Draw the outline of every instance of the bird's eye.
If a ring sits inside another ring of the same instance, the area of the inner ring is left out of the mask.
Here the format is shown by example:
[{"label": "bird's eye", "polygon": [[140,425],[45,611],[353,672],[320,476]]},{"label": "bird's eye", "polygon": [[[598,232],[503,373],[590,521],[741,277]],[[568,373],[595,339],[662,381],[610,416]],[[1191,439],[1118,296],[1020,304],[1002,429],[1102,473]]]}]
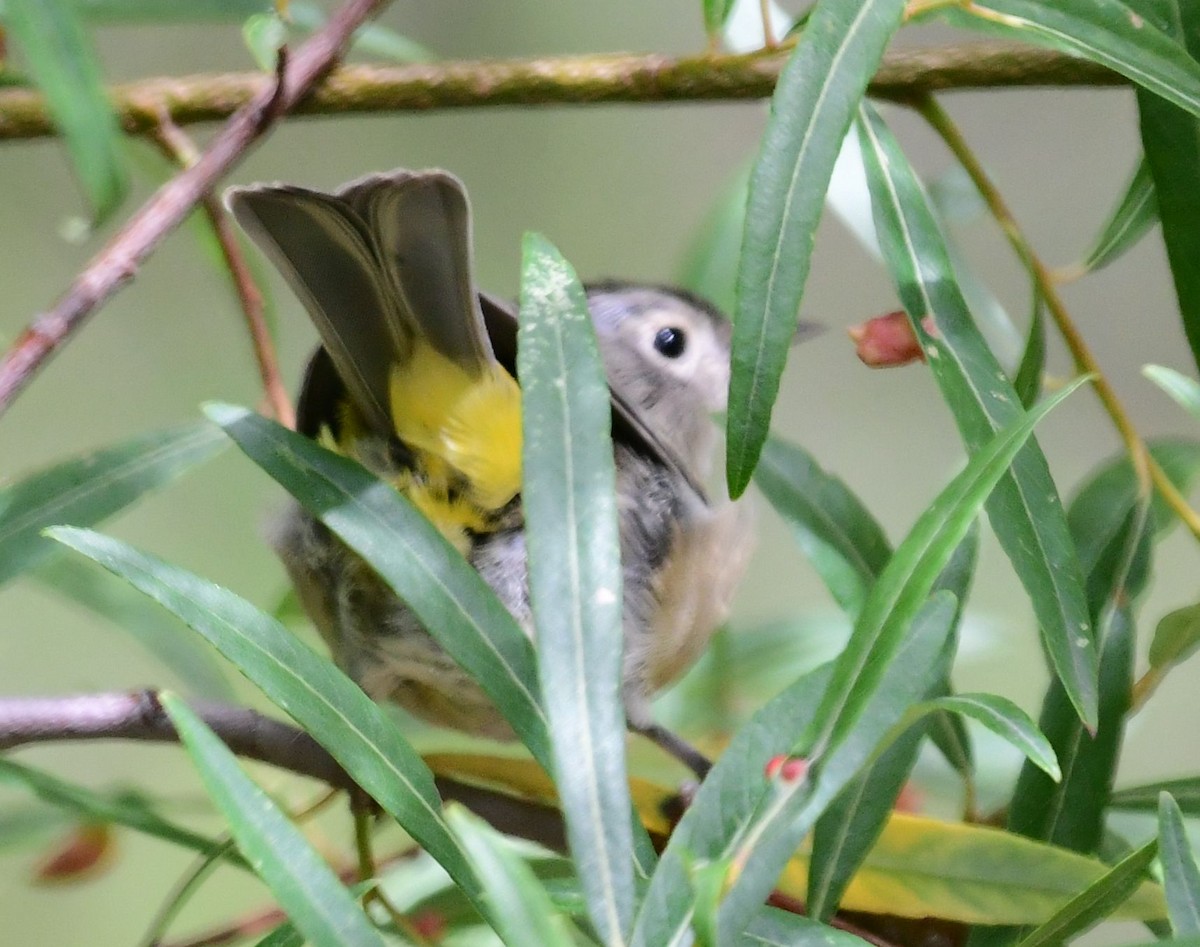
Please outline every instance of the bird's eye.
[{"label": "bird's eye", "polygon": [[675,359],[682,355],[686,346],[686,336],[682,329],[668,326],[660,329],[657,333],[654,340],[654,346],[657,351],[668,358]]}]

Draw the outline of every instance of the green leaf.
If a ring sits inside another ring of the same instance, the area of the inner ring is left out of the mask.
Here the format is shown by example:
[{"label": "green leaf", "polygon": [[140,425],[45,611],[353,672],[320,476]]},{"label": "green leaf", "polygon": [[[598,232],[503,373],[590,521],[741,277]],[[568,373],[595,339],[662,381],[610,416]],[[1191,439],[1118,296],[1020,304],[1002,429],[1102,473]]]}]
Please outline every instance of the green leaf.
[{"label": "green leaf", "polygon": [[[969,449],[973,451],[1022,412],[1017,394],[979,333],[955,280],[943,239],[918,180],[891,132],[867,104],[860,110],[859,127],[881,245],[914,332],[929,357],[929,365]],[[987,504],[990,522],[1030,597],[1053,666],[1085,725],[1095,727],[1097,708],[1097,656],[1078,565],[1055,484],[1037,441],[1029,440]],[[928,316],[933,318],[936,332],[926,329]]]},{"label": "green leaf", "polygon": [[[950,654],[947,645],[958,607],[954,595],[946,590],[937,592],[906,624],[904,637],[890,654],[883,656],[883,676],[864,674],[864,685],[854,688],[853,727],[830,743],[830,751],[811,755],[808,773],[798,781],[771,779],[757,810],[737,838],[731,840],[729,856],[741,869],[720,909],[721,942],[726,943],[746,927],[804,838],[838,795],[906,731],[905,711],[938,683]],[[838,661],[830,684],[822,698],[824,704],[837,684]],[[848,715],[842,711],[833,724],[845,728]],[[828,720],[819,710],[810,730]],[[805,742],[794,745],[792,757]]]},{"label": "green leaf", "polygon": [[556,786],[562,799],[570,846],[597,930],[605,943],[619,943],[633,921],[633,846],[625,750],[625,712],[622,700],[622,583],[616,499],[616,475],[610,435],[611,401],[584,292],[572,268],[543,236],[528,233],[524,238],[517,367],[522,392],[523,478],[522,491],[529,562],[530,596],[538,644],[540,681],[550,726]]},{"label": "green leaf", "polygon": [[922,721],[901,735],[875,762],[842,793],[818,820],[813,833],[806,905],[808,917],[826,922],[838,908],[847,887],[880,836],[917,758],[928,722]]},{"label": "green leaf", "polygon": [[1200,935],[1200,867],[1198,867],[1185,831],[1182,813],[1178,805],[1170,795],[1164,792],[1160,797],[1159,812],[1160,857],[1172,931],[1178,935]]},{"label": "green leaf", "polygon": [[669,839],[641,905],[631,940],[633,947],[665,947],[681,943],[689,928],[695,897],[690,877],[690,866],[699,861],[719,861],[727,856],[730,843],[741,835],[767,793],[769,782],[750,777],[763,772],[769,760],[788,752],[795,742],[795,734],[810,724],[831,671],[827,665],[803,676],[767,703],[738,731],[702,783]]},{"label": "green leaf", "polygon": [[1192,656],[1200,645],[1200,604],[1195,604],[1170,612],[1159,621],[1150,645],[1148,657],[1151,669],[1161,671],[1180,663]]},{"label": "green leaf", "polygon": [[305,939],[290,922],[284,922],[256,943],[256,947],[304,947]]},{"label": "green leaf", "polygon": [[774,508],[792,528],[793,536],[844,611],[853,618],[860,611],[870,587],[889,559],[891,547],[881,527],[855,494],[838,478],[824,471],[804,448],[776,438],[768,438],[754,480]]},{"label": "green leaf", "polygon": [[462,806],[447,807],[446,816],[448,824],[461,843],[480,879],[484,894],[492,908],[492,919],[501,938],[507,945],[537,945],[541,947],[571,947],[575,943],[568,934],[563,918],[557,911],[542,884],[528,864],[511,850],[500,835]]},{"label": "green leaf", "polygon": [[[916,759],[923,735],[936,723],[939,741],[950,742],[958,754],[947,758],[957,762],[965,778],[970,778],[971,767],[968,737],[960,720],[926,703],[910,727],[861,775],[857,777],[819,819],[813,834],[806,902],[809,917],[825,921],[836,910],[850,882],[884,830]],[[950,638],[955,636],[974,571],[979,531],[972,527],[938,577],[934,588],[952,593],[958,606],[951,616]],[[923,697],[947,694],[950,689],[948,677],[950,658],[955,648],[947,647],[935,671],[936,682]]]},{"label": "green leaf", "polygon": [[1047,46],[1099,63],[1194,114],[1200,114],[1200,67],[1181,45],[1147,19],[1134,13],[1124,0],[974,0],[968,7],[946,11],[946,18],[958,25],[979,28],[1033,44]]},{"label": "green leaf", "polygon": [[1033,406],[1042,394],[1042,380],[1045,364],[1046,346],[1044,310],[1045,306],[1042,294],[1035,287],[1032,311],[1026,343],[1019,366],[1012,380],[1013,387],[1022,406],[1027,410]]},{"label": "green leaf", "polygon": [[287,43],[287,26],[276,11],[253,14],[247,18],[242,26],[243,41],[251,53],[259,69],[265,72],[275,72],[280,50]]},{"label": "green leaf", "polygon": [[328,660],[299,641],[279,623],[229,591],[117,541],[86,530],[56,528],[53,537],[101,564],[159,602],[209,641],[272,700],[321,743],[357,783],[448,871],[471,897],[479,898],[478,884],[462,850],[443,821],[440,801],[431,772],[380,707]]},{"label": "green leaf", "polygon": [[188,633],[180,623],[174,622],[143,595],[99,568],[73,557],[57,556],[42,564],[34,573],[34,578],[54,594],[74,602],[103,618],[128,635],[173,673],[190,694],[228,702],[233,699],[234,693],[211,648]]},{"label": "green leaf", "polygon": [[[987,826],[894,813],[848,890],[843,909],[918,919],[932,917],[975,925],[1043,924],[1071,900],[1108,873],[1109,866],[1093,858]],[[1148,920],[1165,916],[1166,906],[1162,890],[1148,879],[1115,911],[1118,918]],[[789,865],[788,878],[796,872]]]},{"label": "green leaf", "polygon": [[0,584],[41,563],[60,548],[41,536],[43,528],[61,524],[91,526],[132,504],[145,494],[157,488],[224,448],[221,437],[207,424],[196,424],[139,436],[116,445],[58,463],[27,476],[17,482],[0,487]]},{"label": "green leaf", "polygon": [[[1128,567],[1122,564],[1129,555],[1127,544],[1133,518],[1139,515],[1138,485],[1127,456],[1122,453],[1095,472],[1079,490],[1068,511],[1068,521],[1085,575],[1089,606],[1095,614],[1111,595],[1113,579],[1119,569],[1125,568],[1128,573],[1120,578],[1129,597],[1139,597],[1148,581],[1149,549],[1139,550]],[[1200,470],[1200,443],[1181,439],[1162,439],[1148,442],[1149,452],[1178,490],[1186,493]],[[1159,537],[1176,522],[1176,515],[1157,495],[1152,504],[1150,522],[1145,524],[1148,534],[1141,542],[1148,543],[1150,536]]]},{"label": "green leaf", "polygon": [[973,719],[1020,751],[1028,760],[1057,782],[1061,779],[1061,773],[1054,750],[1031,718],[1020,708],[1006,698],[991,694],[946,695],[928,702],[929,709],[941,709]]},{"label": "green leaf", "polygon": [[1171,368],[1155,365],[1145,365],[1142,370],[1142,374],[1157,385],[1195,418],[1200,419],[1200,385],[1194,380]]},{"label": "green leaf", "polygon": [[1114,808],[1158,812],[1160,794],[1165,792],[1170,794],[1186,815],[1193,816],[1200,816],[1200,776],[1172,780],[1159,781],[1114,791],[1109,804]]},{"label": "green leaf", "polygon": [[710,35],[718,32],[723,28],[734,6],[735,0],[702,0],[705,28]]},{"label": "green leaf", "polygon": [[[1200,194],[1195,186],[1200,174],[1200,124],[1195,106],[1191,106],[1191,114],[1165,98],[1162,89],[1138,89],[1138,102],[1142,143],[1157,199],[1158,211],[1184,330],[1195,361],[1200,366],[1200,269],[1196,262],[1200,249]],[[1193,59],[1200,54],[1200,12],[1190,0],[1129,0],[1130,9],[1176,41],[1194,71],[1200,68]]]},{"label": "green leaf", "polygon": [[[154,24],[188,22],[240,22],[252,14],[262,12],[270,8],[275,0],[190,0],[184,5],[175,0],[66,0],[78,17],[90,22],[106,24],[139,23]],[[0,18],[7,18],[10,0],[0,0]]]},{"label": "green leaf", "polygon": [[1085,273],[1101,269],[1118,258],[1135,245],[1158,220],[1158,207],[1154,183],[1146,158],[1143,156],[1125,190],[1089,251],[1085,255],[1081,263],[1070,269]]},{"label": "green leaf", "polygon": [[727,426],[727,479],[731,497],[739,497],[748,484],[768,433],[770,417],[792,337],[795,332],[815,236],[833,166],[855,110],[904,11],[904,0],[866,0],[852,5],[840,0],[819,0],[781,75],[772,101],[772,114],[751,179],[738,281]]},{"label": "green leaf", "polygon": [[[45,802],[74,814],[82,821],[119,825],[206,856],[219,849],[223,844],[220,840],[203,836],[162,817],[147,802],[129,794],[103,793],[64,781],[53,775],[6,758],[0,758],[0,782],[24,788]],[[234,856],[230,860],[237,865],[241,862]]]},{"label": "green leaf", "polygon": [[1023,766],[1010,806],[1008,829],[1081,852],[1093,852],[1099,843],[1104,814],[1115,773],[1125,720],[1129,708],[1133,660],[1133,622],[1129,607],[1108,607],[1098,619],[1103,635],[1100,682],[1101,698],[1099,724],[1094,734],[1088,733],[1079,722],[1058,683],[1052,684],[1043,704],[1039,726],[1055,750],[1063,777],[1057,784],[1030,763]]},{"label": "green leaf", "polygon": [[50,111],[63,137],[97,224],[107,218],[123,200],[128,188],[128,175],[124,160],[121,130],[104,88],[103,79],[91,42],[73,4],[62,0],[6,0],[5,25],[26,57],[28,68],[46,99]]},{"label": "green leaf", "polygon": [[303,835],[259,787],[244,774],[231,751],[185,703],[166,691],[159,696],[211,797],[225,816],[229,829],[241,852],[304,936],[317,947],[383,947],[384,942],[358,903]]},{"label": "green leaf", "polygon": [[[926,602],[936,580],[971,526],[981,506],[1030,436],[1037,421],[1087,379],[1077,379],[1052,398],[1008,426],[974,454],[967,465],[922,514],[873,587],[849,642],[836,662],[815,721],[792,751],[812,760],[808,778],[780,793],[739,839],[737,858],[742,870],[722,908],[722,933],[728,937],[745,925],[754,906],[765,898],[788,857],[827,805],[857,773],[900,714],[930,689],[935,681],[921,682],[938,668],[934,651],[910,667],[899,657],[922,641],[916,627],[923,629],[926,647],[936,640],[939,650],[952,626],[953,604],[944,628],[938,625],[947,597],[954,604],[954,596],[944,590]],[[905,680],[896,680],[902,666]]]},{"label": "green leaf", "polygon": [[529,639],[483,579],[429,521],[407,499],[354,462],[321,447],[313,441],[249,411],[226,405],[210,405],[206,410],[247,455],[360,555],[414,612],[431,635],[476,680],[536,758],[549,770],[550,761],[546,719],[539,702],[534,653]]},{"label": "green leaf", "polygon": [[1157,840],[1153,840],[1129,855],[1081,893],[1073,898],[1056,913],[1019,942],[1019,947],[1051,947],[1065,943],[1074,936],[1080,934],[1111,915],[1143,882],[1158,850]]},{"label": "green leaf", "polygon": [[738,941],[739,947],[861,947],[865,943],[863,939],[796,914],[767,907],[751,923],[745,935]]}]

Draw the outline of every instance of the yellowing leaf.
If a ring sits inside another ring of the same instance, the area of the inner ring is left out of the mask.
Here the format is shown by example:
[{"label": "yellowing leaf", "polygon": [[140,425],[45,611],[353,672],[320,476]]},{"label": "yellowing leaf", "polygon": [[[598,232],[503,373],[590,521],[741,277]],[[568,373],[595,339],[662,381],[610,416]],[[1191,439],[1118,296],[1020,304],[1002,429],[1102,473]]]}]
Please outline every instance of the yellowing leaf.
[{"label": "yellowing leaf", "polygon": [[[1072,897],[1105,873],[1107,866],[1097,860],[991,827],[945,822],[895,812],[840,903],[843,909],[915,918],[933,917],[973,924],[1031,925],[1043,922]],[[1161,887],[1147,882],[1115,914],[1120,918],[1143,920],[1165,917],[1166,908]],[[792,860],[778,886],[783,893],[802,898],[806,894],[807,851]]]}]

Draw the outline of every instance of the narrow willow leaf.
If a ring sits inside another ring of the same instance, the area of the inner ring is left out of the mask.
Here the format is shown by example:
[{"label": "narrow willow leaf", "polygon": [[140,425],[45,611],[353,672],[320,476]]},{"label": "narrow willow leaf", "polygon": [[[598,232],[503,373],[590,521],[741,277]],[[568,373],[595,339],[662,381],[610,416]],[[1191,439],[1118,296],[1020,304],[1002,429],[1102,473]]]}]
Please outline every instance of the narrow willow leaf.
[{"label": "narrow willow leaf", "polygon": [[473,676],[536,758],[549,768],[549,748],[545,717],[539,703],[535,659],[531,643],[493,591],[437,529],[407,499],[354,462],[333,453],[310,440],[246,410],[226,405],[210,405],[206,410],[246,454],[369,563],[413,611],[440,645]]},{"label": "narrow willow leaf", "polygon": [[1039,420],[1088,379],[1078,378],[1030,413],[1021,415],[973,454],[968,464],[923,513],[875,583],[849,643],[836,664],[834,679],[823,701],[820,729],[811,745],[820,751],[826,743],[836,742],[842,732],[852,724],[857,709],[870,693],[873,681],[881,675],[889,651],[898,646],[907,625],[923,605],[938,576],[971,526],[975,514],[1004,474],[1011,459],[1021,451]]},{"label": "narrow willow leaf", "polygon": [[986,694],[968,694],[941,697],[929,702],[930,709],[936,708],[971,718],[1016,748],[1032,763],[1056,781],[1061,780],[1061,772],[1054,750],[1031,718],[1014,703],[998,695]]},{"label": "narrow willow leaf", "polygon": [[1154,184],[1147,161],[1143,156],[1117,205],[1106,222],[1095,242],[1079,264],[1071,269],[1084,273],[1101,269],[1117,259],[1136,244],[1158,220],[1158,208]]},{"label": "narrow willow leaf", "polygon": [[97,223],[107,218],[123,199],[128,188],[128,175],[122,151],[122,133],[105,91],[101,72],[92,44],[72,2],[65,0],[6,0],[5,25],[17,45],[23,50],[29,70],[46,99],[57,126],[62,130],[71,159]]},{"label": "narrow willow leaf", "polygon": [[1052,917],[1018,942],[1020,947],[1053,947],[1064,943],[1111,916],[1120,906],[1143,882],[1158,850],[1158,840],[1152,840],[1125,858],[1102,877],[1066,904]]},{"label": "narrow willow leaf", "polygon": [[[1109,867],[1098,860],[990,827],[894,813],[849,887],[841,905],[844,910],[915,918],[936,917],[968,924],[1042,924],[1108,873]],[[1142,882],[1116,910],[1116,917],[1146,921],[1163,916],[1166,908],[1162,890],[1149,880]],[[794,892],[799,856],[780,883],[780,891]]]},{"label": "narrow willow leaf", "polygon": [[146,494],[223,449],[222,439],[208,424],[199,424],[148,434],[53,465],[0,488],[0,584],[37,565],[61,549],[40,534],[48,526],[64,524],[90,526],[127,507]]},{"label": "narrow willow leaf", "polygon": [[746,933],[738,942],[739,947],[863,947],[863,939],[796,914],[772,908],[765,908],[753,921]]},{"label": "narrow willow leaf", "polygon": [[[943,239],[916,176],[893,136],[873,110],[866,105],[860,110],[859,127],[875,209],[877,227],[891,273],[912,326],[929,358],[929,364],[968,447],[972,451],[1021,413],[1019,398],[976,328],[955,279]],[[987,506],[991,524],[1030,597],[1053,667],[1085,725],[1094,728],[1097,714],[1097,658],[1092,626],[1084,597],[1081,576],[1057,490],[1037,441],[1032,439],[1014,460],[1011,471],[1001,481]],[[932,316],[936,330],[930,333],[925,321]]]},{"label": "narrow willow leaf", "polygon": [[571,947],[575,943],[568,934],[563,919],[555,909],[549,896],[531,868],[507,846],[503,839],[481,819],[459,805],[446,810],[447,823],[460,841],[479,877],[484,893],[492,907],[492,918],[501,940],[510,945],[537,945],[541,947]]},{"label": "narrow willow leaf", "polygon": [[1022,406],[1027,410],[1035,404],[1041,395],[1046,352],[1046,340],[1044,312],[1045,308],[1043,296],[1035,286],[1032,312],[1025,347],[1017,370],[1012,380],[1013,387]]},{"label": "narrow willow leaf", "polygon": [[723,29],[737,0],[702,0],[705,29],[711,36]]},{"label": "narrow willow leaf", "polygon": [[[885,734],[900,714],[932,687],[936,680],[925,677],[938,668],[937,652],[922,655],[924,663],[909,667],[899,656],[937,641],[940,649],[953,624],[950,619],[940,628],[941,611],[949,598],[951,619],[956,608],[953,594],[943,591],[926,601],[935,581],[970,528],[976,514],[1046,412],[1086,381],[1078,378],[1057,395],[1008,426],[974,454],[967,465],[922,514],[873,587],[846,648],[835,663],[832,679],[823,697],[815,722],[798,742],[794,751],[813,760],[809,776],[773,798],[738,840],[738,863],[743,867],[722,907],[722,935],[728,938],[745,927],[755,906],[767,895],[791,853],[831,801],[863,767]],[[903,680],[897,680],[899,666],[905,668]]]},{"label": "narrow willow leaf", "polygon": [[[81,821],[119,825],[206,856],[220,849],[222,841],[201,835],[160,816],[148,802],[126,794],[104,793],[67,782],[53,775],[6,758],[0,758],[0,784],[23,788],[45,802],[73,814]],[[241,864],[240,859],[233,855],[230,863]]]},{"label": "narrow willow leaf", "polygon": [[770,437],[764,448],[761,462],[755,473],[755,482],[774,508],[790,526],[796,540],[840,606],[853,618],[860,611],[869,589],[891,556],[891,547],[881,527],[857,496],[838,478],[824,471],[810,454],[800,446]]},{"label": "narrow willow leaf", "polygon": [[786,753],[794,746],[796,733],[809,726],[829,678],[828,665],[803,676],[762,707],[735,735],[702,784],[676,827],[653,875],[638,915],[631,940],[634,947],[664,947],[683,943],[690,926],[695,895],[690,881],[689,866],[699,860],[715,861],[726,857],[731,841],[740,836],[766,794],[768,783],[747,775],[762,773],[771,759]]},{"label": "narrow willow leaf", "polygon": [[[1094,608],[1101,606],[1114,569],[1121,559],[1131,520],[1138,505],[1138,484],[1127,456],[1121,454],[1099,468],[1078,491],[1068,510],[1068,521],[1084,571],[1088,577],[1089,600]],[[1151,455],[1177,489],[1186,494],[1200,471],[1200,442],[1172,438],[1151,441],[1147,445]],[[1173,510],[1157,497],[1151,507],[1151,522],[1147,525],[1155,538],[1160,538],[1177,520]],[[1123,580],[1132,596],[1140,595],[1148,578],[1145,568],[1137,568]]]},{"label": "narrow willow leaf", "polygon": [[[1200,366],[1200,268],[1195,265],[1200,249],[1200,198],[1195,183],[1200,173],[1200,113],[1193,107],[1190,113],[1167,99],[1161,89],[1143,87],[1137,93],[1142,144],[1154,185],[1162,231],[1184,331],[1196,363]],[[1194,57],[1200,56],[1200,12],[1190,0],[1128,0],[1129,10],[1174,39],[1192,67],[1200,71]]]},{"label": "narrow willow leaf", "polygon": [[[960,719],[926,703],[918,719],[861,776],[857,777],[820,818],[813,833],[808,885],[805,897],[808,916],[824,921],[836,910],[849,883],[885,827],[917,757],[922,738],[935,722],[939,727],[939,739],[949,741],[965,778],[970,778],[971,767],[968,737]],[[951,617],[950,639],[955,637],[975,568],[979,531],[973,527],[940,574],[934,588],[952,593],[958,605]],[[947,647],[935,674],[936,682],[927,695],[937,697],[949,693],[949,664],[955,647]]]},{"label": "narrow willow leaf", "polygon": [[[239,23],[251,14],[262,12],[274,0],[189,0],[185,6],[170,0],[67,0],[79,16],[86,21],[101,24],[165,24],[183,22],[222,22]],[[9,0],[0,0],[0,18],[6,18]]]},{"label": "narrow willow leaf", "polygon": [[1130,707],[1133,661],[1133,620],[1129,607],[1110,607],[1099,618],[1104,637],[1101,660],[1101,701],[1099,723],[1095,735],[1087,733],[1073,713],[1060,686],[1052,683],[1039,718],[1039,726],[1055,750],[1062,773],[1061,781],[1055,782],[1031,764],[1024,764],[1010,806],[1008,829],[1081,852],[1093,852],[1099,843],[1105,809],[1113,782],[1126,715]]},{"label": "narrow willow leaf", "polygon": [[231,592],[115,540],[85,530],[58,528],[51,535],[112,571],[160,603],[204,637],[330,752],[350,776],[455,878],[469,895],[479,898],[478,884],[461,848],[445,825],[433,776],[384,711],[332,663],[303,644],[283,626]]},{"label": "narrow willow leaf", "polygon": [[291,923],[287,922],[279,926],[257,942],[255,947],[304,947],[305,938]]},{"label": "narrow willow leaf", "polygon": [[805,902],[808,916],[819,921],[827,921],[839,907],[849,883],[877,841],[916,761],[925,732],[925,725],[917,725],[902,734],[879,758],[838,797],[817,822],[814,829]]},{"label": "narrow willow leaf", "polygon": [[[1148,504],[1136,497],[1130,485],[1127,504],[1115,503],[1116,510],[1096,510],[1096,498],[1106,492],[1095,485],[1108,478],[1099,477],[1080,491],[1069,512],[1069,521],[1086,570],[1089,604],[1101,639],[1099,723],[1094,732],[1085,731],[1059,681],[1052,682],[1043,703],[1038,725],[1056,751],[1063,776],[1057,784],[1028,762],[1022,768],[1010,805],[1008,828],[1015,832],[1082,852],[1095,852],[1102,837],[1105,810],[1114,780],[1132,689],[1135,632],[1131,603],[1136,597],[1149,570],[1152,522]],[[1001,945],[1019,940],[1018,929],[997,929],[973,936],[972,945]]]},{"label": "narrow willow leaf", "polygon": [[1145,365],[1142,371],[1143,375],[1157,385],[1195,418],[1200,419],[1200,385],[1194,380],[1171,368],[1155,365]]},{"label": "narrow willow leaf", "polygon": [[183,625],[164,615],[161,608],[125,583],[91,564],[74,557],[58,556],[44,563],[34,572],[34,577],[51,593],[76,603],[103,618],[132,638],[176,677],[189,694],[230,702],[235,694],[211,648],[186,631]]},{"label": "narrow willow leaf", "polygon": [[967,7],[945,11],[946,18],[957,25],[980,28],[1026,42],[1058,49],[1103,65],[1193,114],[1200,114],[1200,67],[1174,39],[1147,19],[1132,12],[1126,0],[975,0]]},{"label": "narrow willow leaf", "polygon": [[241,852],[301,932],[317,947],[383,947],[384,942],[356,901],[321,856],[271,800],[241,769],[231,751],[186,704],[169,692],[163,692],[160,698],[211,797],[224,815],[230,831]]},{"label": "narrow willow leaf", "polygon": [[[859,687],[856,702],[863,701],[853,728],[830,743],[830,751],[812,757],[808,774],[797,781],[770,781],[766,797],[739,837],[731,842],[731,858],[741,867],[719,911],[721,943],[727,943],[746,927],[805,837],[839,794],[869,766],[876,762],[907,729],[906,711],[937,684],[950,655],[947,646],[957,609],[954,594],[944,590],[935,593],[907,624],[905,640],[885,659],[885,672],[864,696]],[[836,683],[837,665],[834,677],[824,698]],[[819,715],[814,723],[819,726],[823,720]]]},{"label": "narrow willow leaf", "polygon": [[625,753],[625,712],[622,701],[622,581],[615,493],[615,469],[610,433],[612,403],[583,289],[571,267],[543,236],[528,233],[524,238],[517,366],[522,388],[522,491],[529,562],[530,598],[538,642],[540,683],[550,726],[556,781],[563,802],[569,841],[590,906],[590,915],[604,943],[620,943],[633,918],[633,846]]},{"label": "narrow willow leaf", "polygon": [[1157,811],[1161,794],[1165,792],[1171,795],[1183,813],[1189,816],[1200,816],[1200,777],[1190,777],[1180,779],[1160,781],[1115,791],[1112,795],[1110,803],[1112,807],[1117,808],[1144,811]]},{"label": "narrow willow leaf", "polygon": [[1151,669],[1164,670],[1191,657],[1200,645],[1200,604],[1194,604],[1171,612],[1162,618],[1156,628],[1149,650],[1148,658]]},{"label": "narrow willow leaf", "polygon": [[244,43],[251,53],[259,69],[265,72],[274,72],[279,56],[279,51],[287,42],[287,26],[276,11],[253,14],[245,20],[242,26],[242,37]]},{"label": "narrow willow leaf", "polygon": [[1200,872],[1184,827],[1182,813],[1178,805],[1165,791],[1159,798],[1159,836],[1163,876],[1172,930],[1176,935],[1200,935]]},{"label": "narrow willow leaf", "polygon": [[855,110],[904,11],[904,0],[865,0],[853,5],[840,0],[819,0],[780,77],[772,103],[772,114],[751,179],[738,281],[727,428],[727,479],[731,496],[738,497],[747,487],[768,433],[770,417],[797,319],[815,236],[833,166]]}]

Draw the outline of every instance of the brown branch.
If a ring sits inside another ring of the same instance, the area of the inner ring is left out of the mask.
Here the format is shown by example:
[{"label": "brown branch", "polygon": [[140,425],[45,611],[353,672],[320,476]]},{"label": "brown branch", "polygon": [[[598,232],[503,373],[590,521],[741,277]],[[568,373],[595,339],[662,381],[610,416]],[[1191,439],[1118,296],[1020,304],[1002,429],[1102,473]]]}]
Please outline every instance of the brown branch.
[{"label": "brown branch", "polygon": [[4,411],[50,356],[79,328],[90,313],[132,278],[141,263],[214,186],[216,182],[246,155],[282,110],[291,109],[329,71],[346,46],[354,30],[386,4],[387,0],[348,0],[319,32],[315,33],[289,60],[278,81],[260,80],[257,88],[217,134],[195,164],[163,185],[92,260],[50,311],[41,314],[19,337],[0,363],[0,414]]},{"label": "brown branch", "polygon": [[[160,743],[178,743],[178,736],[152,690],[136,692],[91,694],[44,698],[0,698],[0,752],[39,743],[105,740],[123,740]],[[205,701],[189,700],[189,704],[235,754],[322,781],[333,788],[360,791],[354,781],[319,743],[294,725],[265,716],[250,709]],[[561,852],[567,849],[560,813],[554,808],[448,778],[438,777],[436,783],[443,800],[461,802],[502,832],[534,841]]]},{"label": "brown branch", "polygon": [[[746,55],[722,55],[675,58],[662,55],[609,55],[428,63],[389,67],[357,65],[336,69],[302,101],[288,107],[293,114],[334,115],[478,107],[757,99],[770,96],[789,51],[779,49]],[[1128,84],[1125,78],[1101,66],[1061,53],[1013,43],[987,42],[889,52],[870,86],[870,93],[878,98],[904,100],[937,91],[1046,86],[1111,86]],[[177,125],[224,119],[263,95],[273,81],[262,73],[153,78],[114,87],[110,93],[123,127],[131,134],[152,133],[164,108]],[[41,95],[25,89],[0,90],[0,139],[50,136],[57,133]]]}]

